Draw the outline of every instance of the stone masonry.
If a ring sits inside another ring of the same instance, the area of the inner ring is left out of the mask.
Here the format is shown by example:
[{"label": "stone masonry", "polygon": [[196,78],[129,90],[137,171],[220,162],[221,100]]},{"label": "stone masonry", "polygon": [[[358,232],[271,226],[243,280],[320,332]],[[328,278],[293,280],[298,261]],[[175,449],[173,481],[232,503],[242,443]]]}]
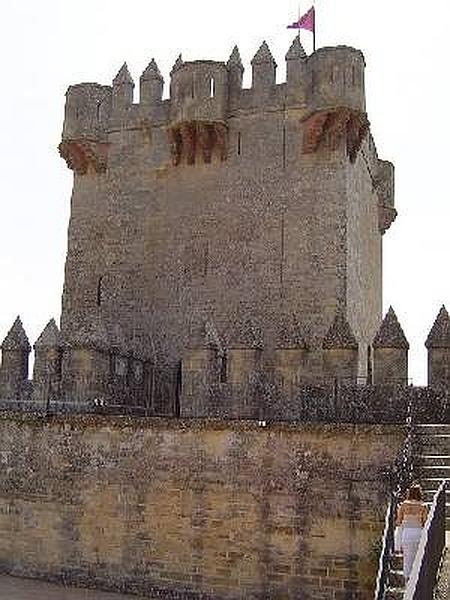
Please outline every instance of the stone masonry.
[{"label": "stone masonry", "polygon": [[[265,42],[252,59],[252,86],[245,90],[242,85],[244,69],[236,46],[227,62],[204,61],[184,62],[180,54],[170,74],[170,98],[163,99],[163,78],[153,58],[139,80],[139,103],[135,102],[134,83],[125,63],[110,86],[84,82],[68,88],[60,153],[74,173],[74,178],[60,331],[51,320],[35,344],[33,382],[28,381],[29,341],[18,318],[1,346],[0,397],[15,401],[75,404],[82,410],[91,405],[141,408],[146,414],[257,418],[271,413],[268,407],[276,395],[286,415],[295,414],[295,399],[313,388],[359,385],[408,385],[408,341],[391,307],[381,325],[382,236],[395,218],[393,164],[378,158],[365,109],[363,53],[350,47],[321,48],[307,57],[297,36],[286,55],[287,82],[276,84],[276,62]],[[443,306],[427,341],[430,387],[447,387],[450,368],[449,316]]]},{"label": "stone masonry", "polygon": [[[305,343],[301,380],[313,384],[328,378],[366,378],[367,353],[381,320],[381,237],[395,217],[392,164],[378,158],[365,109],[363,53],[350,47],[322,48],[307,57],[297,37],[286,55],[287,82],[275,84],[276,64],[267,45],[263,43],[252,60],[252,88],[242,89],[243,66],[236,47],[227,63],[210,61],[184,62],[180,55],[170,75],[170,99],[162,100],[163,79],[153,59],[141,77],[139,103],[134,103],[134,84],[125,63],[111,85],[80,84],[69,87],[60,153],[74,172],[74,181],[61,323],[63,338],[74,348],[96,347],[88,368],[69,357],[63,361],[63,375],[85,368],[102,381],[111,367],[97,352],[111,347],[120,355],[174,367],[211,339],[232,368],[244,350],[255,351],[245,359],[252,370],[254,357],[264,370],[277,369],[280,349],[294,347],[298,328]],[[322,343],[337,313],[355,336],[356,364],[330,366]],[[129,368],[117,362],[116,375]]]},{"label": "stone masonry", "polygon": [[350,47],[321,48],[308,57],[296,37],[287,54],[287,82],[276,84],[276,63],[265,42],[252,59],[252,86],[242,88],[243,66],[236,47],[227,62],[204,61],[184,62],[180,54],[170,74],[170,98],[163,99],[163,77],[153,59],[140,78],[139,103],[135,102],[134,83],[125,63],[110,86],[84,82],[68,88],[60,152],[74,176],[60,329],[52,318],[34,344],[34,369],[29,379],[29,358],[32,348],[18,316],[1,345],[0,388],[0,572],[180,600],[236,599],[365,600],[372,597],[387,492],[404,477],[406,423],[450,421],[450,316],[443,305],[428,335],[428,387],[408,386],[408,340],[391,306],[382,321],[382,237],[395,218],[393,164],[378,158],[365,107],[363,54]]},{"label": "stone masonry", "polygon": [[0,572],[98,588],[139,593],[149,597],[184,600],[226,599],[371,600],[377,567],[376,547],[382,530],[385,496],[390,472],[404,440],[405,428],[389,425],[261,425],[257,423],[84,417],[41,418],[31,415],[0,413]]}]

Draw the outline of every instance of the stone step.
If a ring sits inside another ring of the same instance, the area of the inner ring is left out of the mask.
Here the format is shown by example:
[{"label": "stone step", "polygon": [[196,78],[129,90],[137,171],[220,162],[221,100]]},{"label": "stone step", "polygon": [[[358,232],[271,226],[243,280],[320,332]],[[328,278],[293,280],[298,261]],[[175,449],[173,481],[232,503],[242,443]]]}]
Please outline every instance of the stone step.
[{"label": "stone step", "polygon": [[414,452],[418,454],[450,454],[450,434],[431,435],[425,434],[415,436],[413,443]]},{"label": "stone step", "polygon": [[401,553],[396,553],[391,556],[390,561],[390,568],[394,571],[402,571],[403,567],[403,558]]},{"label": "stone step", "polygon": [[385,600],[402,600],[404,596],[404,589],[402,588],[388,588],[384,596]]},{"label": "stone step", "polygon": [[[423,490],[424,496],[424,500],[427,504],[431,504],[433,500],[436,493],[437,489],[426,488]],[[450,489],[447,489],[446,494],[446,509],[448,514],[450,515]]]},{"label": "stone step", "polygon": [[413,463],[414,467],[423,466],[446,466],[450,467],[450,454],[418,454],[413,456]]},{"label": "stone step", "polygon": [[389,587],[396,588],[404,588],[405,584],[403,572],[403,570],[395,570],[391,569],[389,572]]},{"label": "stone step", "polygon": [[416,424],[413,429],[413,435],[434,435],[445,434],[450,435],[450,424]]},{"label": "stone step", "polygon": [[[429,491],[431,490],[436,492],[444,479],[441,477],[422,477],[418,479],[418,481],[424,491]],[[445,493],[448,494],[448,488]]]},{"label": "stone step", "polygon": [[421,481],[431,479],[440,479],[441,481],[444,479],[450,479],[450,466],[440,465],[427,465],[423,466],[414,466],[414,471],[416,475]]}]

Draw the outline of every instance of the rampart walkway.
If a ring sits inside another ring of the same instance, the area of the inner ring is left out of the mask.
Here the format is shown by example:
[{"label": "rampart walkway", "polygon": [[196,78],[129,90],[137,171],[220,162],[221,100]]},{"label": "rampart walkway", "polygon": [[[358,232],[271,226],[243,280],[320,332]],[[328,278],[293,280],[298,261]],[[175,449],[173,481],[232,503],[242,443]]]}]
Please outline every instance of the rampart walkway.
[{"label": "rampart walkway", "polygon": [[5,576],[0,575],[0,600],[139,600],[140,597],[132,595],[126,595],[74,588],[68,588],[38,581]]}]

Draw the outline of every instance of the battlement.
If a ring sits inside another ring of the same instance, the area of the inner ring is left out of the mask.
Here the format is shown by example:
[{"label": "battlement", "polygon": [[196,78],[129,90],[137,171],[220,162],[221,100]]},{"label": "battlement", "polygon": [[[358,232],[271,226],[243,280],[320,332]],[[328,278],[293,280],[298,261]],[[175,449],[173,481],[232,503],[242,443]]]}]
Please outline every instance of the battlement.
[{"label": "battlement", "polygon": [[349,156],[354,160],[369,126],[365,115],[364,58],[360,51],[344,46],[321,48],[308,57],[296,36],[286,56],[287,78],[285,83],[276,83],[276,63],[266,43],[262,44],[252,60],[252,84],[250,89],[243,89],[242,80],[244,69],[236,46],[227,63],[209,60],[183,61],[180,54],[170,74],[170,96],[168,100],[162,100],[164,80],[153,58],[140,79],[140,103],[134,104],[134,83],[125,62],[110,86],[89,83],[70,86],[66,96],[65,118],[60,152],[70,168],[79,174],[85,174],[89,167],[98,174],[105,171],[109,145],[113,140],[110,136],[118,129],[141,129],[150,138],[152,128],[164,126],[168,129],[167,146],[174,166],[184,163],[192,165],[199,161],[210,163],[215,154],[219,162],[226,159],[230,124],[230,119],[260,112],[265,107],[273,111],[300,110],[300,118],[305,120],[304,152],[315,152],[324,139],[332,137],[331,148],[335,150],[344,136],[347,142]]},{"label": "battlement", "polygon": [[[59,330],[54,320],[50,321],[34,345],[35,358],[32,382],[28,380],[28,361],[31,348],[19,317],[15,321],[2,344],[2,362],[0,368],[0,400],[39,403],[44,406],[50,402],[77,406],[83,412],[90,406],[116,406],[120,410],[145,410],[146,414],[160,414],[189,417],[258,418],[262,415],[295,420],[299,414],[296,398],[300,393],[302,405],[310,406],[310,396],[318,393],[322,396],[337,386],[347,389],[359,387],[363,398],[365,387],[369,394],[382,394],[385,388],[408,388],[408,356],[409,344],[394,312],[390,307],[372,343],[371,365],[365,381],[357,378],[358,344],[345,317],[338,312],[323,340],[324,378],[319,386],[310,380],[308,366],[309,348],[297,324],[282,328],[275,353],[268,354],[258,333],[258,344],[248,331],[242,339],[225,345],[209,323],[191,347],[185,349],[180,365],[174,369],[157,367],[152,358],[144,356],[125,339],[108,339],[94,331],[81,333],[79,339],[68,343]],[[450,321],[446,308],[442,307],[427,339],[430,390],[447,393],[450,389]],[[309,416],[302,413],[302,420]]]}]

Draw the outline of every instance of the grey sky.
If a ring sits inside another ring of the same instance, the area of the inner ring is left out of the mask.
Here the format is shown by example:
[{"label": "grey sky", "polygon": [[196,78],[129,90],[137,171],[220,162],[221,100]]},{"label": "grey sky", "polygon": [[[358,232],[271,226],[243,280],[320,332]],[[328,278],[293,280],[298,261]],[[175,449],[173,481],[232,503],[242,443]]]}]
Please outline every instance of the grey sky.
[{"label": "grey sky", "polygon": [[[285,26],[297,17],[298,3],[291,0],[272,2],[256,0],[218,2],[203,0],[157,2],[136,0],[127,3],[116,0],[17,0],[2,4],[0,48],[3,59],[0,104],[1,135],[0,140],[0,339],[5,335],[16,315],[20,313],[32,343],[51,316],[59,317],[72,175],[56,152],[62,124],[65,89],[71,84],[83,81],[110,82],[125,59],[136,82],[151,58],[155,58],[166,80],[166,95],[170,69],[180,51],[185,59],[207,58],[226,60],[234,44],[238,44],[246,69],[246,85],[250,82],[250,61],[263,39],[267,40],[278,64],[278,81],[284,80],[284,56],[295,34]],[[417,1],[317,0],[317,46],[343,44],[359,47],[365,54],[368,113],[380,157],[395,162],[398,218],[384,238],[384,308],[393,305],[411,343],[410,375],[416,384],[425,382],[425,353],[422,345],[442,302],[450,309],[448,172],[449,112],[450,98],[448,36],[450,29],[450,4],[444,0],[436,0],[432,5]],[[308,53],[311,49],[311,35],[305,31],[301,36]],[[302,0],[302,13],[311,3]]]}]

